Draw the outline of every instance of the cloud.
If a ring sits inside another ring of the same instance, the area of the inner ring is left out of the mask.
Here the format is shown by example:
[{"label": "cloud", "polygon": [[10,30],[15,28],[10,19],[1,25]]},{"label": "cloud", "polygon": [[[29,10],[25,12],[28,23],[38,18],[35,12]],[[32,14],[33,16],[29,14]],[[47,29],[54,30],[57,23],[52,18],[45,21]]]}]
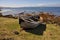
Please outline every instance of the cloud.
[{"label": "cloud", "polygon": [[35,7],[40,5],[34,4],[15,4],[7,5],[9,4],[6,5],[0,4],[0,6],[7,7]]},{"label": "cloud", "polygon": [[39,2],[38,6],[47,7],[60,7],[60,4],[56,3],[46,3],[42,4],[44,3],[40,4]]},{"label": "cloud", "polygon": [[60,4],[54,3],[46,3],[48,4],[44,3],[39,3],[35,4],[5,4],[7,5],[0,4],[0,6],[7,7],[60,7]]}]

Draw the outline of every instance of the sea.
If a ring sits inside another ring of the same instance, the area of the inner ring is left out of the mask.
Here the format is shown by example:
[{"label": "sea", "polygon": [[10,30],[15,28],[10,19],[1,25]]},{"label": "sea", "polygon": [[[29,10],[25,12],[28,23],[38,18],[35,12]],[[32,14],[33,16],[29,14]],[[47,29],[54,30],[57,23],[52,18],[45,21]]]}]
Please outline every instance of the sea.
[{"label": "sea", "polygon": [[19,7],[17,8],[2,8],[2,14],[4,15],[13,14],[11,15],[16,14],[18,14],[22,12],[32,13],[33,12],[51,12],[52,14],[60,16],[60,7]]}]

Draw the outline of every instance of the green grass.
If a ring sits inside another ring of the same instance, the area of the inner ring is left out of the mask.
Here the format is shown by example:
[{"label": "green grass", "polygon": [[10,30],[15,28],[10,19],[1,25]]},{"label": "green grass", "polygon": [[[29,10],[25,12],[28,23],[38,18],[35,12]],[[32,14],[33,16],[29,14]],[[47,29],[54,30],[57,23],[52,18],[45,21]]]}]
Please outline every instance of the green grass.
[{"label": "green grass", "polygon": [[10,30],[13,30],[19,28],[18,20],[17,19],[5,18],[0,17],[0,27],[2,28],[6,28]]},{"label": "green grass", "polygon": [[[24,29],[21,33],[20,30],[20,25],[18,23],[18,19],[7,18],[1,17],[0,18],[0,35],[6,33],[4,34],[8,35],[4,37],[7,37],[5,38],[11,37],[15,39],[16,40],[60,40],[60,26],[56,26],[53,24],[48,24],[47,23],[46,28],[47,26],[46,31],[44,31],[43,35],[39,35],[28,32],[24,31]],[[17,30],[20,34],[18,35],[16,35],[12,32],[16,30]],[[1,36],[0,37],[1,38],[2,37],[3,39],[4,36]],[[32,31],[33,31],[33,30],[32,29]],[[36,31],[37,33],[37,30]]]}]

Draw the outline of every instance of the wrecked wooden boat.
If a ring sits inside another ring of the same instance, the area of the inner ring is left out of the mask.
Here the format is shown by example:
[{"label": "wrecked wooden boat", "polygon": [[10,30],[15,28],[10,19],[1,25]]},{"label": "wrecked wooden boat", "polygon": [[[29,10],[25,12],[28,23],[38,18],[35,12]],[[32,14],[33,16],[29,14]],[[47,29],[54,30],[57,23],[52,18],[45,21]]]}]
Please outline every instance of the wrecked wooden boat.
[{"label": "wrecked wooden boat", "polygon": [[[19,16],[19,23],[22,29],[23,28],[33,28],[37,27],[40,23],[39,21],[38,23],[38,17],[32,16],[28,16],[24,14],[20,15]],[[36,18],[36,22],[35,20]]]}]

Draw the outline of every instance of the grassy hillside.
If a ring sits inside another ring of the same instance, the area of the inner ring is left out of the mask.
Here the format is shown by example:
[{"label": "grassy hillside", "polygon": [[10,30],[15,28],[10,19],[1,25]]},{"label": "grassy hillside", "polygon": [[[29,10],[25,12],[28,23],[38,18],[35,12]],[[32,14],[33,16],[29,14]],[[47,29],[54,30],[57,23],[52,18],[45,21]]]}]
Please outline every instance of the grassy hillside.
[{"label": "grassy hillside", "polygon": [[[18,24],[18,19],[12,19],[12,18],[3,18],[3,17],[0,17],[0,39],[4,39],[5,38],[5,39],[9,39],[10,38],[12,40],[14,39],[14,40],[60,40],[60,26],[57,26],[53,24],[46,24],[46,31],[43,32],[43,35],[38,35],[39,32],[37,32],[38,31],[38,29],[36,30],[34,29],[35,30],[35,33],[32,33],[33,32],[33,30],[29,30],[32,31],[32,32],[28,32],[24,30],[22,32],[20,32],[20,25]],[[16,31],[20,33],[17,35],[13,32]],[[35,34],[35,33],[37,33]]]}]

